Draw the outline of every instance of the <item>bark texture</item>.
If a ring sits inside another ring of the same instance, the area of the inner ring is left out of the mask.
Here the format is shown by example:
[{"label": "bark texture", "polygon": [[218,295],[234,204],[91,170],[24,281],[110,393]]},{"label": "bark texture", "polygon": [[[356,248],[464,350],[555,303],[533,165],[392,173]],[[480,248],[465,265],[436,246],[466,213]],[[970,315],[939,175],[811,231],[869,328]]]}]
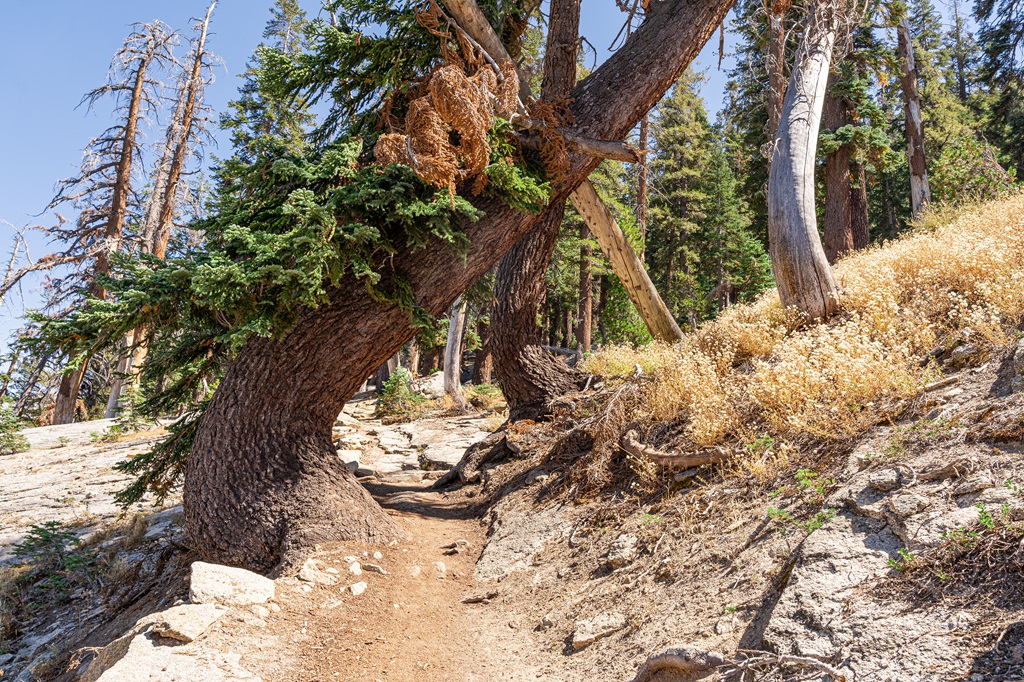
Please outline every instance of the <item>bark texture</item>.
[{"label": "bark texture", "polygon": [[473,368],[472,381],[474,385],[490,384],[494,371],[492,347],[492,329],[490,324],[482,320],[478,323],[477,330],[480,341],[480,347],[476,353]]},{"label": "bark texture", "polygon": [[785,307],[796,307],[811,319],[825,319],[837,309],[838,286],[821,244],[816,223],[814,175],[818,135],[832,53],[841,19],[839,10],[828,1],[820,1],[813,5],[801,43],[798,48],[783,106],[775,148],[770,167],[767,199],[770,257],[781,301]]},{"label": "bark texture", "polygon": [[[852,231],[851,200],[850,149],[847,144],[826,155],[825,167],[824,251],[827,259],[830,264],[855,249]],[[827,93],[823,108],[823,124],[826,130],[833,132],[848,124],[848,115],[846,103],[840,98]]]},{"label": "bark texture", "polygon": [[869,218],[865,166],[861,163],[854,161],[851,165],[851,189],[850,198],[851,216],[851,228],[854,250],[866,249],[870,242],[870,225]]},{"label": "bark texture", "polygon": [[[328,293],[330,302],[305,314],[291,331],[278,339],[254,339],[247,343],[226,373],[203,416],[187,466],[185,485],[185,524],[197,554],[206,560],[266,571],[310,542],[353,539],[383,542],[404,532],[371,500],[338,459],[331,444],[331,428],[341,408],[368,375],[415,335],[408,314],[397,307],[374,300],[361,282],[349,277]],[[653,5],[650,15],[625,45],[573,90],[570,108],[580,133],[600,139],[621,139],[650,110],[692,61],[731,7],[731,0],[671,0]],[[464,226],[471,247],[464,256],[441,243],[419,250],[401,249],[387,264],[401,272],[416,293],[419,305],[434,315],[442,314],[459,295],[540,222],[560,213],[566,196],[595,169],[598,159],[571,155],[569,171],[542,217],[519,212],[491,199],[474,200],[486,217]]]}]

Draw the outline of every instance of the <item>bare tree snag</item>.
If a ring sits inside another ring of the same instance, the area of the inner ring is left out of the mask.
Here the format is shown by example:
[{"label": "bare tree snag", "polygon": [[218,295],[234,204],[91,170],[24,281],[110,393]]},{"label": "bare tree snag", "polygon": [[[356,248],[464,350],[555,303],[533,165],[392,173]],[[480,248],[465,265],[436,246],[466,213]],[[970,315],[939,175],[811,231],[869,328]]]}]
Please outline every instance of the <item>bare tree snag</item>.
[{"label": "bare tree snag", "polygon": [[[824,252],[830,264],[855,249],[852,231],[850,159],[851,155],[849,145],[844,145],[827,154],[825,164]],[[847,106],[841,98],[826,92],[823,110],[823,124],[826,130],[833,132],[848,124]],[[831,86],[835,80],[833,75],[829,80]]]},{"label": "bare tree snag", "polygon": [[812,319],[826,319],[837,310],[838,286],[822,247],[817,228],[814,175],[818,135],[832,52],[843,18],[843,9],[829,0],[817,0],[810,9],[803,37],[797,51],[781,114],[775,147],[770,166],[767,200],[770,256],[781,302],[786,307],[795,307]]},{"label": "bare tree snag", "polygon": [[467,303],[464,297],[460,296],[455,302],[451,309],[445,354],[443,383],[445,393],[452,401],[456,410],[463,411],[466,407],[466,402],[461,386],[462,342],[467,309]]},{"label": "bare tree snag", "polygon": [[[349,274],[327,292],[328,302],[304,314],[290,331],[279,338],[252,338],[230,364],[201,420],[186,468],[184,499],[185,525],[196,554],[206,560],[264,571],[293,558],[311,543],[342,540],[387,541],[405,533],[366,493],[335,454],[330,433],[337,415],[365,378],[416,334],[407,311],[372,298],[364,283]],[[570,109],[580,133],[599,139],[622,139],[685,71],[732,6],[732,0],[666,0],[657,4],[624,46],[572,90]],[[508,251],[542,221],[559,220],[564,199],[594,170],[599,160],[574,154],[548,209],[540,216],[519,212],[492,198],[477,197],[472,202],[486,214],[480,220],[463,225],[469,246],[464,255],[443,244],[400,248],[387,262],[415,290],[417,303],[434,316],[445,313],[458,295],[489,270]]]},{"label": "bare tree snag", "polygon": [[659,295],[646,270],[607,207],[597,194],[596,190],[591,183],[582,183],[572,195],[574,206],[586,221],[594,237],[622,282],[631,300],[636,307],[652,335],[656,339],[670,343],[682,340],[682,333],[678,325]]},{"label": "bare tree snag", "polygon": [[914,217],[918,216],[925,205],[932,201],[927,174],[924,145],[923,126],[918,88],[918,75],[914,55],[912,36],[908,19],[905,14],[897,28],[899,53],[902,58],[901,81],[904,103],[905,125],[911,189],[912,211]]}]

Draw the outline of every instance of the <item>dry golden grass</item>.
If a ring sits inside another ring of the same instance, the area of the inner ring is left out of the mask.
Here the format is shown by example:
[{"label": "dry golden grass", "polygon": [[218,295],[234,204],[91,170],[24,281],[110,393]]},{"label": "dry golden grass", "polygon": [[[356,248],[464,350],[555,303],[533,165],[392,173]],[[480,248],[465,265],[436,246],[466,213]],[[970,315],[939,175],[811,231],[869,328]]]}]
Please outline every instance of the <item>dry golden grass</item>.
[{"label": "dry golden grass", "polygon": [[[795,313],[783,310],[773,289],[752,304],[736,306],[671,346],[657,343],[643,348],[614,347],[603,350],[585,362],[586,371],[607,376],[632,375],[637,365],[655,380],[645,383],[633,420],[681,424],[686,437],[699,447],[725,442],[750,443],[763,434],[786,439],[808,436],[825,440],[850,437],[885,418],[901,400],[916,395],[937,369],[920,361],[938,344],[971,342],[987,353],[1012,340],[1024,315],[1024,193],[998,201],[962,208],[956,216],[942,210],[925,217],[910,235],[856,254],[838,263],[835,271],[843,289],[840,314],[827,323],[803,326]],[[753,468],[764,468],[768,462],[751,462]]]}]

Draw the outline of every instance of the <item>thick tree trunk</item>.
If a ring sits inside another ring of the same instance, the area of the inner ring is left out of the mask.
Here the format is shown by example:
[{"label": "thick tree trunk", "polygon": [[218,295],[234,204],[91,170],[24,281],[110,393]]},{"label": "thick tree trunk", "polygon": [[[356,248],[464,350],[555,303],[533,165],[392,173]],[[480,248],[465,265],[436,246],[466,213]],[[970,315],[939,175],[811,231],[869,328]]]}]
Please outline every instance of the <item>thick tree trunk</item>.
[{"label": "thick tree trunk", "polygon": [[[649,128],[650,114],[646,113],[641,120],[639,134],[640,161],[638,165],[637,206],[637,219],[643,243],[646,247],[648,200],[648,167],[647,154],[649,143]],[[640,260],[644,261],[644,249],[639,255]]]},{"label": "thick tree trunk", "polygon": [[467,300],[461,296],[453,304],[449,320],[449,326],[445,354],[445,365],[443,381],[445,394],[452,400],[455,409],[459,411],[465,410],[466,404],[461,385],[462,353],[463,344],[462,342],[467,309]]},{"label": "thick tree trunk", "polygon": [[854,249],[858,250],[866,248],[870,242],[870,223],[869,218],[865,168],[863,164],[853,160],[851,164],[851,228]]},{"label": "thick tree trunk", "polygon": [[89,361],[87,357],[78,368],[62,375],[55,403],[53,418],[51,424],[56,425],[73,423],[76,415],[79,391]]},{"label": "thick tree trunk", "polygon": [[924,145],[923,126],[918,88],[918,75],[915,62],[912,38],[908,19],[905,15],[897,28],[899,52],[902,58],[901,82],[904,100],[905,128],[911,187],[912,213],[915,218],[931,200],[926,164]]},{"label": "thick tree trunk", "polygon": [[[851,200],[850,149],[848,145],[844,145],[835,151],[826,155],[825,166],[824,250],[830,264],[854,249],[851,219]],[[827,92],[823,108],[823,124],[826,130],[833,132],[848,124],[847,106],[842,99]],[[834,76],[830,81],[830,87],[834,80]]]},{"label": "thick tree trunk", "polygon": [[[565,202],[560,202],[561,206],[549,212],[537,227],[502,259],[497,272],[493,318],[495,340],[494,357],[498,380],[509,407],[509,418],[513,421],[525,418],[536,419],[545,413],[547,403],[554,397],[574,388],[579,377],[575,371],[548,355],[540,346],[541,331],[537,326],[537,313],[543,301],[546,272],[557,241]],[[553,104],[566,100],[576,79],[579,32],[579,0],[551,0],[541,100]],[[559,323],[567,326],[567,309]]]},{"label": "thick tree trunk", "polygon": [[770,256],[781,302],[786,307],[795,307],[812,319],[825,319],[837,310],[838,286],[821,245],[816,223],[814,175],[818,134],[832,52],[840,22],[837,9],[828,2],[818,1],[811,10],[803,38],[797,52],[781,115],[776,145],[770,166],[768,192],[768,217]]},{"label": "thick tree trunk", "polygon": [[493,371],[493,355],[491,350],[492,340],[492,332],[490,324],[482,320],[478,322],[477,331],[480,340],[480,348],[477,350],[474,362],[472,377],[472,381],[474,385],[490,384],[492,380]]},{"label": "thick tree trunk", "polygon": [[580,251],[580,265],[577,330],[576,332],[577,348],[581,353],[590,352],[591,348],[593,308],[593,283],[591,273],[591,266],[592,248],[588,240],[590,235],[586,225],[582,225],[580,233],[581,240]]},{"label": "thick tree trunk", "polygon": [[[415,335],[407,311],[372,299],[363,282],[349,276],[328,292],[329,302],[305,314],[291,331],[278,339],[251,339],[231,364],[204,414],[187,464],[185,486],[185,524],[197,554],[206,560],[266,570],[285,558],[293,559],[300,547],[319,541],[357,539],[383,541],[403,531],[365,493],[337,457],[331,444],[331,428],[341,408],[367,376]],[[573,90],[570,107],[580,134],[600,139],[620,139],[650,110],[692,61],[731,7],[731,0],[667,0],[656,5],[627,43]],[[486,216],[464,227],[470,246],[464,255],[444,244],[402,249],[387,261],[414,289],[418,304],[433,315],[443,314],[458,295],[481,276],[516,243],[542,222],[559,221],[565,198],[597,167],[597,159],[573,155],[562,183],[544,214],[538,217],[516,211],[491,198],[473,201]]]},{"label": "thick tree trunk", "polygon": [[421,376],[428,376],[441,368],[441,352],[440,348],[435,347],[428,350],[425,356],[423,356]]},{"label": "thick tree trunk", "polygon": [[[536,323],[536,309],[544,293],[544,271],[558,235],[563,211],[549,210],[541,224],[506,255],[499,265],[492,316],[492,343],[497,381],[510,407],[509,420],[536,419],[545,415],[547,404],[552,398],[578,388],[579,375],[541,347],[541,332]],[[554,319],[557,327],[562,319],[560,315]]]}]

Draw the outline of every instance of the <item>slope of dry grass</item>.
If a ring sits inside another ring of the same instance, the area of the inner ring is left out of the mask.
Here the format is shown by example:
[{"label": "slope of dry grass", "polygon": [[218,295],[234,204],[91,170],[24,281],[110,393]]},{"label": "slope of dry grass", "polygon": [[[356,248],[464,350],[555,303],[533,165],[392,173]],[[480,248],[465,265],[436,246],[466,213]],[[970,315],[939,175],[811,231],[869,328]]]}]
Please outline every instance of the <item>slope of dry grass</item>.
[{"label": "slope of dry grass", "polygon": [[736,306],[671,346],[657,344],[641,348],[615,347],[601,351],[585,363],[588,371],[605,376],[633,374],[636,364],[654,379],[644,384],[630,418],[646,424],[673,424],[672,432],[700,447],[726,442],[753,443],[764,437],[787,439],[806,437],[829,440],[849,437],[882,420],[944,371],[929,355],[936,347],[976,346],[976,362],[1017,337],[1024,314],[1024,193],[1003,200],[971,207],[955,217],[936,213],[922,221],[910,235],[846,258],[835,267],[842,286],[841,313],[826,324],[802,325],[798,314],[782,309],[774,289],[752,304]]}]

